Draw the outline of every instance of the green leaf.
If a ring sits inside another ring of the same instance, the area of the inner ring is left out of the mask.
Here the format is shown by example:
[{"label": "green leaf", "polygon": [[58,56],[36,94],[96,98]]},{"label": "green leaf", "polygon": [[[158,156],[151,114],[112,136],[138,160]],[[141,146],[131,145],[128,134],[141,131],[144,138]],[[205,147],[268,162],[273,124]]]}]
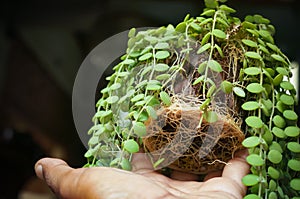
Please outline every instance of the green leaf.
[{"label": "green leaf", "polygon": [[254,76],[255,75],[259,75],[261,73],[261,69],[257,67],[251,67],[244,69],[244,72],[248,75]]},{"label": "green leaf", "polygon": [[200,107],[200,110],[205,111],[210,103],[212,101],[210,100],[212,99],[208,98],[200,105],[199,109]]},{"label": "green leaf", "polygon": [[135,96],[131,99],[131,102],[135,102],[138,101],[142,99],[144,99],[145,95],[143,94],[139,94]]},{"label": "green leaf", "polygon": [[287,63],[284,58],[279,55],[275,54],[272,54],[271,57],[280,62],[287,64]]},{"label": "green leaf", "polygon": [[169,49],[170,47],[168,43],[164,42],[160,42],[156,44],[154,48],[157,49],[161,50],[162,49]]},{"label": "green leaf", "polygon": [[282,139],[286,137],[286,136],[283,130],[277,127],[273,127],[272,130],[272,132],[276,137],[281,138],[282,138]]},{"label": "green leaf", "polygon": [[279,151],[275,150],[270,150],[267,156],[270,162],[272,162],[274,164],[278,164],[280,163],[282,159],[282,155]]},{"label": "green leaf", "polygon": [[207,61],[202,62],[200,65],[199,63],[198,70],[199,75],[200,74],[204,73],[204,72],[206,69],[207,65]]},{"label": "green leaf", "polygon": [[224,93],[228,94],[232,92],[233,85],[232,84],[232,83],[226,80],[224,80],[224,82],[223,80],[221,84],[220,87],[221,85],[221,89]]},{"label": "green leaf", "polygon": [[161,85],[152,83],[148,83],[146,87],[146,89],[152,91],[156,91],[161,89]]},{"label": "green leaf", "polygon": [[285,135],[289,136],[290,137],[295,137],[299,136],[300,130],[297,126],[290,126],[286,127],[284,131]]},{"label": "green leaf", "polygon": [[242,199],[261,199],[261,197],[257,196],[259,195],[253,194],[248,194]]},{"label": "green leaf", "polygon": [[290,185],[294,190],[299,191],[300,191],[300,178],[295,178],[290,181]]},{"label": "green leaf", "polygon": [[246,160],[250,165],[255,166],[260,166],[264,165],[264,161],[259,155],[255,154],[251,154],[247,156]]},{"label": "green leaf", "polygon": [[226,37],[226,33],[223,31],[218,29],[214,29],[212,32],[213,35],[221,39],[225,39]]},{"label": "green leaf", "polygon": [[250,136],[252,137],[247,137],[242,143],[243,146],[247,148],[250,148],[258,146],[260,143],[260,138],[256,136]]},{"label": "green leaf", "polygon": [[279,151],[281,153],[283,153],[283,150],[280,144],[275,141],[274,140],[270,146],[269,145],[269,150],[274,150],[272,149]]},{"label": "green leaf", "polygon": [[135,28],[131,28],[129,32],[128,33],[128,37],[130,38],[134,37],[136,33],[136,29]]},{"label": "green leaf", "polygon": [[282,67],[277,67],[276,70],[278,73],[283,75],[284,76],[288,76],[289,74],[289,73],[286,68]]},{"label": "green leaf", "polygon": [[221,48],[221,47],[216,44],[213,46],[215,47],[222,58],[224,57],[224,54]]},{"label": "green leaf", "polygon": [[177,32],[184,33],[186,29],[186,22],[182,22],[178,24],[175,29],[176,31]]},{"label": "green leaf", "polygon": [[263,127],[264,124],[260,118],[256,116],[250,116],[246,118],[245,121],[247,125],[253,128],[259,128]]},{"label": "green leaf", "polygon": [[93,145],[91,146],[98,144],[99,142],[99,137],[97,136],[93,136],[89,139],[88,144],[89,145]]},{"label": "green leaf", "polygon": [[113,84],[108,88],[111,90],[116,90],[120,88],[121,86],[121,84],[119,83],[115,83]]},{"label": "green leaf", "polygon": [[204,118],[207,122],[212,123],[217,122],[218,120],[218,116],[216,112],[212,111],[208,111],[204,112]]},{"label": "green leaf", "polygon": [[200,15],[203,16],[210,16],[214,15],[215,11],[214,9],[209,9],[205,11]]},{"label": "green leaf", "polygon": [[206,7],[209,8],[214,8],[212,9],[217,8],[218,4],[216,0],[204,0],[205,4]]},{"label": "green leaf", "polygon": [[278,74],[273,80],[273,82],[274,86],[278,86],[282,81],[283,79],[283,75],[282,74]]},{"label": "green leaf", "polygon": [[147,106],[146,109],[147,112],[150,117],[154,119],[157,119],[157,114],[155,110],[152,106]]},{"label": "green leaf", "polygon": [[158,51],[157,53],[156,51],[155,58],[158,59],[165,59],[169,57],[170,55],[171,54],[167,51]]},{"label": "green leaf", "polygon": [[222,72],[223,71],[222,67],[217,61],[213,60],[209,60],[207,63],[207,66],[212,70],[216,72]]},{"label": "green leaf", "polygon": [[235,9],[231,8],[226,5],[224,5],[224,4],[220,6],[219,9],[224,11],[228,13],[234,13],[237,11]]},{"label": "green leaf", "polygon": [[234,87],[233,90],[236,95],[243,98],[243,97],[247,96],[246,95],[243,89],[239,87]]},{"label": "green leaf", "polygon": [[162,72],[169,70],[169,66],[166,64],[163,63],[159,63],[155,65],[154,68],[155,71]]},{"label": "green leaf", "polygon": [[286,94],[282,94],[280,97],[280,101],[284,104],[289,105],[294,105],[295,101],[294,102],[294,97]]},{"label": "green leaf", "polygon": [[128,139],[130,140],[126,140],[122,143],[124,144],[124,149],[130,153],[135,153],[139,151],[139,147],[138,143],[134,140],[132,139]]},{"label": "green leaf", "polygon": [[199,77],[193,82],[193,85],[195,85],[201,82],[203,82],[203,81],[205,78],[205,76],[203,75]]},{"label": "green leaf", "polygon": [[268,173],[270,177],[276,180],[280,177],[280,172],[278,170],[271,166],[269,166],[268,169]]},{"label": "green leaf", "polygon": [[211,48],[211,43],[208,43],[206,44],[200,48],[199,49],[197,52],[197,54],[200,54],[206,51]]},{"label": "green leaf", "polygon": [[259,176],[253,174],[249,174],[245,176],[242,178],[243,185],[244,184],[246,186],[253,186],[257,184],[258,184],[259,180]]},{"label": "green leaf", "polygon": [[300,161],[295,159],[292,159],[288,161],[288,167],[293,170],[296,171],[300,171]]},{"label": "green leaf", "polygon": [[160,81],[170,79],[171,75],[169,74],[162,74],[157,76],[156,75],[155,79]]},{"label": "green leaf", "polygon": [[247,101],[249,102],[245,102],[242,106],[242,109],[245,110],[250,111],[258,109],[260,106],[258,102],[254,101]]},{"label": "green leaf", "polygon": [[257,43],[251,40],[246,39],[242,39],[242,42],[246,45],[250,47],[258,48],[256,47],[258,47]]},{"label": "green leaf", "polygon": [[212,96],[216,89],[216,87],[217,86],[213,85],[208,89],[206,96],[209,98]]},{"label": "green leaf", "polygon": [[125,158],[122,158],[122,160],[120,164],[121,168],[124,170],[131,171],[132,169],[132,168],[131,164],[129,160]]},{"label": "green leaf", "polygon": [[119,97],[117,96],[111,96],[106,99],[106,100],[108,104],[112,104],[116,103],[119,99]]},{"label": "green leaf", "polygon": [[264,91],[264,88],[261,84],[257,83],[253,83],[249,84],[246,88],[249,92],[254,93],[260,93]]},{"label": "green leaf", "polygon": [[126,59],[121,63],[128,65],[135,63],[135,61],[131,59]]},{"label": "green leaf", "polygon": [[[207,43],[211,36],[211,34],[209,31],[207,34],[206,33],[202,39],[201,44],[203,46]],[[201,24],[200,23],[200,25],[201,25]]]},{"label": "green leaf", "polygon": [[280,83],[280,87],[281,87],[286,90],[294,90],[295,89],[293,84],[292,83],[287,81],[284,81]]},{"label": "green leaf", "polygon": [[297,142],[289,142],[287,146],[288,149],[292,152],[296,153],[300,153],[300,144]]},{"label": "green leaf", "polygon": [[297,113],[292,110],[285,110],[283,113],[283,115],[286,119],[291,120],[297,120],[298,118],[298,117]]},{"label": "green leaf", "polygon": [[171,99],[168,93],[164,91],[161,91],[160,94],[160,98],[162,101],[166,106],[170,106],[171,104]]},{"label": "green leaf", "polygon": [[276,124],[274,125],[280,128],[284,128],[286,125],[285,119],[279,115],[275,115],[273,119],[273,123]]},{"label": "green leaf", "polygon": [[249,58],[261,60],[262,58],[257,52],[249,51],[245,53],[245,56]]},{"label": "green leaf", "polygon": [[145,127],[144,123],[140,122],[134,122],[133,125],[133,130],[136,135],[140,137],[145,136],[146,134],[146,125]]},{"label": "green leaf", "polygon": [[143,54],[145,55],[140,56],[138,60],[140,61],[144,61],[150,59],[153,55],[153,54],[149,52],[150,53]]},{"label": "green leaf", "polygon": [[276,183],[272,178],[269,183],[269,187],[270,191],[275,191],[277,187],[277,184]]},{"label": "green leaf", "polygon": [[199,32],[202,30],[201,26],[200,26],[196,23],[192,22],[190,25],[193,29]]}]

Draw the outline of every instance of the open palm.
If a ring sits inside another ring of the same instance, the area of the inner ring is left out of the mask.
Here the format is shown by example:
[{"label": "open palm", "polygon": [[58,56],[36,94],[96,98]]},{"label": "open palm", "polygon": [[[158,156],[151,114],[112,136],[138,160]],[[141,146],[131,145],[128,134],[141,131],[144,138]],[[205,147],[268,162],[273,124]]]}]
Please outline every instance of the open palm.
[{"label": "open palm", "polygon": [[222,172],[217,172],[208,174],[203,182],[197,182],[194,175],[176,172],[172,173],[171,178],[165,176],[152,170],[149,163],[141,157],[136,156],[133,160],[133,171],[130,172],[112,168],[100,167],[74,169],[70,167],[63,161],[59,159],[45,158],[37,162],[35,167],[37,175],[42,179],[44,179],[50,187],[60,198],[67,199],[123,199],[127,198],[134,199],[154,199],[165,198],[163,199],[187,198],[191,199],[198,198],[214,198],[237,199],[241,198],[245,195],[246,190],[241,181],[242,177],[248,173],[249,167],[244,158],[245,154],[241,153],[227,164]]}]

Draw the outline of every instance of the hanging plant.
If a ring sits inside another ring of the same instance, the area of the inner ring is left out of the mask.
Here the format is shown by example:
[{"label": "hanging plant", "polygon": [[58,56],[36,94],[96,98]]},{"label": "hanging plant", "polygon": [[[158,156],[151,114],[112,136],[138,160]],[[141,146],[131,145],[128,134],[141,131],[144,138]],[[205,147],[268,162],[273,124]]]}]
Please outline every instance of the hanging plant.
[{"label": "hanging plant", "polygon": [[243,21],[231,15],[237,11],[223,4],[227,0],[205,0],[206,7],[201,15],[195,18],[188,16],[175,27],[171,25],[150,30],[137,32],[133,28],[129,33],[128,47],[126,53],[114,68],[114,73],[106,78],[109,84],[101,91],[102,96],[96,104],[97,112],[93,118],[94,126],[87,132],[92,135],[88,143],[90,148],[85,155],[88,160],[87,167],[96,166],[107,166],[131,170],[132,155],[142,150],[148,153],[155,169],[168,168],[196,174],[202,174],[221,169],[233,156],[234,152],[245,147],[249,149],[249,154],[246,160],[251,166],[251,172],[241,180],[248,187],[247,199],[264,198],[296,198],[300,196],[300,160],[299,127],[297,127],[298,116],[294,109],[296,102],[296,90],[290,82],[291,73],[289,60],[276,45],[273,38],[275,30],[268,20],[260,15],[248,16]]}]

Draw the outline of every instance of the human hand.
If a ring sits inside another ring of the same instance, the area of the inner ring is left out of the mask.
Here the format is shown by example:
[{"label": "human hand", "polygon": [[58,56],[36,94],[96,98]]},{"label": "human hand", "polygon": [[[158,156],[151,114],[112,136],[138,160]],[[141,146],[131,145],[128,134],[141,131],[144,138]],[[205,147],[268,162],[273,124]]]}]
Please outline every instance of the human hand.
[{"label": "human hand", "polygon": [[127,198],[134,199],[156,199],[160,198],[169,199],[190,198],[188,199],[211,198],[236,199],[242,198],[246,193],[246,187],[242,184],[241,180],[249,171],[249,165],[245,162],[246,151],[241,151],[225,166],[223,172],[219,172],[209,173],[206,177],[203,182],[199,182],[195,181],[197,176],[178,172],[173,172],[169,178],[152,170],[150,165],[144,156],[135,156],[133,159],[133,171],[131,172],[113,168],[102,167],[84,168],[74,169],[70,167],[63,161],[59,159],[45,158],[38,161],[35,166],[35,170],[38,177],[44,180],[58,197],[65,199],[123,199]]}]

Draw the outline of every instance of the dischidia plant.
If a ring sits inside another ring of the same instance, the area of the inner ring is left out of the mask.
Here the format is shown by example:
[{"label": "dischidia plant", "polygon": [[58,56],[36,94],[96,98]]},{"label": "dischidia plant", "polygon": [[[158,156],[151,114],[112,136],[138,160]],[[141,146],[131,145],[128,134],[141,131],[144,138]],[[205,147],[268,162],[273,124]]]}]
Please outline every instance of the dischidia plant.
[{"label": "dischidia plant", "polygon": [[298,116],[294,109],[297,102],[295,88],[290,82],[291,73],[289,60],[275,44],[273,37],[275,30],[268,20],[260,15],[248,16],[243,21],[231,15],[236,11],[223,3],[227,0],[205,0],[206,7],[201,15],[195,18],[187,15],[184,20],[175,27],[172,25],[138,32],[134,29],[130,30],[127,51],[120,61],[114,68],[114,73],[106,78],[109,84],[101,91],[102,95],[96,105],[97,111],[93,119],[94,125],[89,132],[92,136],[88,143],[90,148],[85,155],[88,159],[87,167],[96,166],[107,166],[131,170],[131,160],[134,153],[143,151],[148,154],[154,168],[162,170],[166,168],[197,174],[202,174],[221,169],[238,149],[249,148],[249,154],[246,160],[251,166],[251,172],[242,179],[243,183],[248,186],[247,199],[266,198],[300,198],[300,157],[299,130],[297,126]]}]

